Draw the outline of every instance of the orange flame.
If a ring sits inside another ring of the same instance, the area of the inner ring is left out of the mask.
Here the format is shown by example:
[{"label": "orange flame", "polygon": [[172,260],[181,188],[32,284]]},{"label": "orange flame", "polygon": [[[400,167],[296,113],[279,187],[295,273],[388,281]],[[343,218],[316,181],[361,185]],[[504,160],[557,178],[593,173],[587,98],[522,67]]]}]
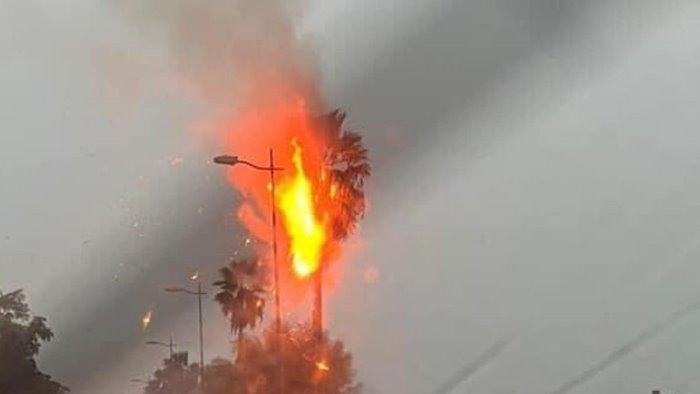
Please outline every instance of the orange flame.
[{"label": "orange flame", "polygon": [[[243,166],[227,167],[228,179],[243,196],[244,201],[237,209],[236,216],[254,240],[254,250],[265,264],[272,264],[272,253],[265,245],[273,241],[271,193],[274,189],[277,231],[280,292],[284,294],[282,307],[287,310],[302,306],[310,288],[309,278],[340,260],[344,250],[333,233],[348,194],[332,175],[332,169],[327,161],[332,135],[325,130],[326,125],[307,105],[305,100],[293,95],[284,99],[260,102],[252,101],[225,126],[223,151],[235,154],[261,167],[272,165],[284,169],[274,172],[274,188],[269,175]],[[325,289],[333,288],[339,270],[331,271],[324,284]]]},{"label": "orange flame", "polygon": [[279,208],[283,217],[290,241],[290,254],[292,258],[292,268],[297,276],[303,278],[310,276],[319,269],[322,255],[322,251],[327,238],[324,226],[317,216],[312,185],[304,169],[301,149],[295,139],[291,142],[294,150],[292,160],[295,171],[294,176],[281,185],[279,192]]}]

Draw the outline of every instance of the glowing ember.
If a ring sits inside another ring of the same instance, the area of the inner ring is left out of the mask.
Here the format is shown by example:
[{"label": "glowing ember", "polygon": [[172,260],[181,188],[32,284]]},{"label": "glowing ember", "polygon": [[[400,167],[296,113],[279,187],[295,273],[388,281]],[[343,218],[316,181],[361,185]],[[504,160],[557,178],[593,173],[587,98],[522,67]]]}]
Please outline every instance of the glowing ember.
[{"label": "glowing ember", "polygon": [[309,276],[318,270],[322,255],[322,251],[326,238],[326,232],[324,227],[317,217],[315,210],[312,185],[306,174],[303,166],[302,151],[297,142],[293,141],[294,154],[292,159],[295,171],[295,175],[287,180],[279,189],[280,200],[279,206],[283,216],[290,240],[290,253],[292,257],[293,269],[296,275],[303,278]]},{"label": "glowing ember", "polygon": [[319,361],[315,363],[317,368],[318,369],[322,371],[330,371],[330,367],[323,361]]},{"label": "glowing ember", "polygon": [[147,329],[151,322],[152,316],[152,311],[147,311],[142,318],[142,326],[144,330]]}]

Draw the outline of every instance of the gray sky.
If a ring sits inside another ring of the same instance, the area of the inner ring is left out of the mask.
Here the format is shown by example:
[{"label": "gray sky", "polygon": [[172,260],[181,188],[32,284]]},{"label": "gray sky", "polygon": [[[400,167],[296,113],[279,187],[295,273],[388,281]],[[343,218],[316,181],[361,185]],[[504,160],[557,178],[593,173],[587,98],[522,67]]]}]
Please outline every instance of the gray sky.
[{"label": "gray sky", "polygon": [[[429,393],[505,338],[508,344],[455,392],[512,393],[637,393],[659,388],[681,394],[700,390],[695,367],[700,361],[699,314],[693,312],[700,290],[696,283],[700,226],[697,122],[699,112],[700,4],[693,1],[624,1],[484,0],[458,1],[312,1],[300,25],[316,46],[323,90],[330,102],[349,111],[351,125],[365,132],[375,166],[362,246],[345,268],[343,283],[332,297],[331,330],[352,348],[361,377],[371,393]],[[184,87],[170,83],[172,61],[166,43],[145,35],[107,3],[84,1],[68,7],[46,1],[0,1],[0,191],[0,288],[26,287],[34,310],[47,316],[58,337],[42,353],[42,367],[81,393],[138,393],[128,380],[152,372],[163,353],[139,344],[172,333],[183,348],[195,350],[194,303],[161,294],[163,285],[184,281],[195,269],[211,280],[217,267],[236,250],[243,252],[243,237],[232,216],[237,202],[216,168],[206,163],[217,147],[199,143],[191,124],[207,109]],[[207,354],[227,355],[226,326],[212,302],[207,308]],[[380,270],[380,282],[371,286],[361,280],[365,268],[374,265]],[[153,309],[154,323],[145,333],[140,329],[140,316]]]}]

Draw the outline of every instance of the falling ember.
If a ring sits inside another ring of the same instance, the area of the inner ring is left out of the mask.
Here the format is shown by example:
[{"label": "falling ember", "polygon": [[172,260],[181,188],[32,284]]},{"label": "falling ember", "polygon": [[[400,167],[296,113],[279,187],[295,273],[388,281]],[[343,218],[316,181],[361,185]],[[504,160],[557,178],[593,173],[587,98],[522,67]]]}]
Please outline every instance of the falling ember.
[{"label": "falling ember", "polygon": [[315,364],[317,368],[317,369],[321,371],[330,371],[330,367],[323,361],[319,361]]},{"label": "falling ember", "polygon": [[152,316],[152,311],[147,311],[142,318],[142,326],[144,330],[147,329],[151,322]]},{"label": "falling ember", "polygon": [[199,278],[199,272],[197,271],[195,271],[193,275],[189,278],[193,281],[197,281]]},{"label": "falling ember", "polygon": [[279,206],[282,213],[290,240],[290,254],[292,258],[292,267],[296,275],[303,278],[308,277],[319,269],[323,247],[326,240],[326,232],[322,223],[318,220],[315,210],[312,185],[303,167],[302,151],[295,139],[292,143],[294,151],[292,159],[295,171],[295,175],[282,185],[279,190],[280,199]]}]

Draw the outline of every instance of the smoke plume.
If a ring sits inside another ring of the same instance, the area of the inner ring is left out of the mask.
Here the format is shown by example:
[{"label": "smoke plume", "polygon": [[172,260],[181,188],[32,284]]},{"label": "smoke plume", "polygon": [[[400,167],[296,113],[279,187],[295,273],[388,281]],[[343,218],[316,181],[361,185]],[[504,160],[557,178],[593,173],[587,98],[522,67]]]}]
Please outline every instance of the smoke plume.
[{"label": "smoke plume", "polygon": [[146,37],[164,40],[172,53],[173,69],[182,83],[193,84],[211,106],[230,113],[234,105],[260,105],[261,101],[280,99],[290,92],[302,93],[307,103],[316,101],[318,97],[315,77],[314,56],[308,39],[299,36],[295,26],[303,10],[298,0],[153,0],[149,1],[133,0],[124,0],[119,2],[120,7]]}]

